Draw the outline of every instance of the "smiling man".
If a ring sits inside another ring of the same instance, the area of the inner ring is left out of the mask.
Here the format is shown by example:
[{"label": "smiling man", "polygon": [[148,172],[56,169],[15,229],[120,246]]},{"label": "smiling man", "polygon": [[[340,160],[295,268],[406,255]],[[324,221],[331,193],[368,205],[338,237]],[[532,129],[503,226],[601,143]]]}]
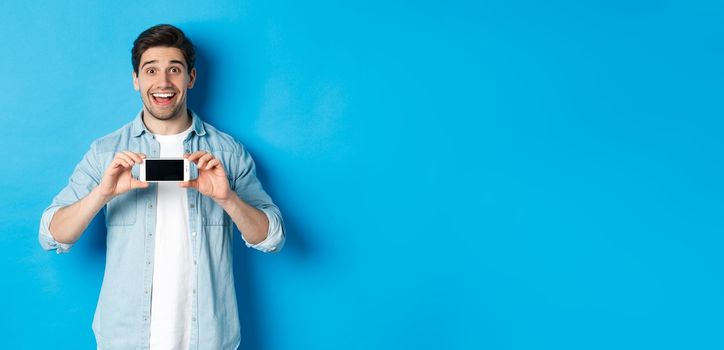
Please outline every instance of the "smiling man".
[{"label": "smiling man", "polygon": [[[107,230],[107,248],[106,269],[92,326],[99,349],[236,349],[241,342],[232,264],[233,224],[238,228],[246,245],[264,252],[279,252],[285,241],[284,227],[280,211],[263,189],[256,176],[254,162],[242,144],[207,123],[187,107],[187,90],[193,88],[196,78],[194,46],[181,30],[170,25],[158,25],[146,30],[135,40],[132,51],[133,85],[140,94],[143,107],[134,120],[114,132],[95,141],[71,175],[69,183],[54,199],[41,218],[39,240],[43,249],[67,253],[100,210],[104,210]],[[138,180],[138,169],[144,158],[183,157],[197,165],[189,182],[146,183]]]}]

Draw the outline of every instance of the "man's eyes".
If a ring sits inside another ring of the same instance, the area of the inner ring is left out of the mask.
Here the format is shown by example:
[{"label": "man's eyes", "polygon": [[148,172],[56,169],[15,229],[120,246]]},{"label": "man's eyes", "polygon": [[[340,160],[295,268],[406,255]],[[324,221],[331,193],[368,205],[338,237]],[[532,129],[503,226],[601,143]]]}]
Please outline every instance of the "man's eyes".
[{"label": "man's eyes", "polygon": [[[172,67],[168,69],[172,73],[180,73],[181,71],[181,69],[177,67]],[[145,72],[152,75],[156,73],[157,70],[154,68],[150,68],[145,70]]]}]

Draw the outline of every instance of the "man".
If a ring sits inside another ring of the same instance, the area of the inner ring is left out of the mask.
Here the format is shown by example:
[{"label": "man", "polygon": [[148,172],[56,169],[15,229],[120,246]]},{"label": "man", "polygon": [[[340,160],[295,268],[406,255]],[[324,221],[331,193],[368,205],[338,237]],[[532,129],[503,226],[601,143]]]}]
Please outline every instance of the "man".
[{"label": "man", "polygon": [[[168,25],[157,25],[138,35],[132,50],[133,86],[140,93],[143,107],[135,119],[116,131],[95,141],[75,169],[68,184],[54,199],[41,218],[39,240],[43,248],[64,254],[77,241],[97,213],[104,208],[107,228],[107,257],[105,274],[92,326],[99,349],[236,349],[241,342],[233,277],[232,256],[233,221],[247,246],[266,252],[278,252],[284,244],[285,236],[281,214],[256,178],[254,162],[245,148],[231,137],[201,120],[197,114],[187,108],[187,90],[193,87],[196,77],[194,48],[191,42],[178,28]],[[144,158],[182,157],[196,164],[191,182],[147,184],[138,180],[138,166]]]}]

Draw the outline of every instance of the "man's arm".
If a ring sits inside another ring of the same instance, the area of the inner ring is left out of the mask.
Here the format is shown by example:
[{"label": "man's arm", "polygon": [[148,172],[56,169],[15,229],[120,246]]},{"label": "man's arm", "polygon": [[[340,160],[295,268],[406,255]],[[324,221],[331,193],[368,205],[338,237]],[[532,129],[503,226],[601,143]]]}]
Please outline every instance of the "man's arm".
[{"label": "man's arm", "polygon": [[[128,151],[122,151],[117,154],[103,175],[98,186],[92,187],[93,184],[86,184],[86,188],[92,188],[89,193],[79,200],[69,205],[60,208],[53,214],[48,227],[49,232],[55,242],[65,244],[73,244],[78,240],[97,213],[114,197],[136,188],[146,188],[149,184],[134,179],[131,174],[131,170],[134,164],[140,164],[145,155]],[[71,185],[74,183],[73,178],[71,178]],[[85,162],[89,162],[86,156]]]},{"label": "man's arm", "polygon": [[267,238],[269,227],[269,221],[265,213],[248,204],[241,199],[235,192],[231,191],[229,197],[224,200],[217,200],[217,202],[227,213],[232,219],[243,236],[246,242],[253,245],[260,243]]},{"label": "man's arm", "polygon": [[184,156],[196,164],[199,171],[198,177],[192,181],[180,183],[181,187],[189,187],[197,189],[200,193],[211,198],[225,210],[240,231],[247,246],[266,252],[275,252],[280,250],[284,244],[285,238],[282,219],[278,209],[264,191],[255,175],[255,167],[253,161],[248,153],[242,151],[242,165],[243,171],[236,171],[240,174],[235,176],[234,187],[230,186],[223,164],[211,154],[203,151],[199,151],[189,155]]},{"label": "man's arm", "polygon": [[51,220],[49,227],[50,232],[55,241],[66,244],[72,244],[76,242],[90,223],[97,213],[101,210],[108,200],[100,194],[98,187],[96,187],[86,196],[71,205],[60,208],[56,211]]}]

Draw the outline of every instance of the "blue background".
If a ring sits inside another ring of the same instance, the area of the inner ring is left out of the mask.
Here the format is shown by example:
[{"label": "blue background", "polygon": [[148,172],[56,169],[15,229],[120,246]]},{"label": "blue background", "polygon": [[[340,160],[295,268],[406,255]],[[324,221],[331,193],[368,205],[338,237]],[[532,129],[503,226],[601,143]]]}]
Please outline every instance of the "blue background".
[{"label": "blue background", "polygon": [[613,1],[357,2],[267,1],[85,2],[36,3],[4,2],[0,12],[0,147],[3,151],[0,211],[1,332],[3,348],[95,348],[91,325],[105,263],[105,231],[99,216],[69,255],[42,251],[36,240],[40,214],[63,185],[92,141],[129,121],[142,108],[138,94],[132,89],[130,51],[134,37],[151,25],[167,22],[181,27],[198,46],[198,83],[190,95],[190,106],[208,121],[242,141],[256,158],[262,182],[285,214],[288,238],[282,254],[268,255],[247,249],[236,239],[235,264],[244,349],[722,349],[724,321],[722,135],[724,5],[714,1]]}]

